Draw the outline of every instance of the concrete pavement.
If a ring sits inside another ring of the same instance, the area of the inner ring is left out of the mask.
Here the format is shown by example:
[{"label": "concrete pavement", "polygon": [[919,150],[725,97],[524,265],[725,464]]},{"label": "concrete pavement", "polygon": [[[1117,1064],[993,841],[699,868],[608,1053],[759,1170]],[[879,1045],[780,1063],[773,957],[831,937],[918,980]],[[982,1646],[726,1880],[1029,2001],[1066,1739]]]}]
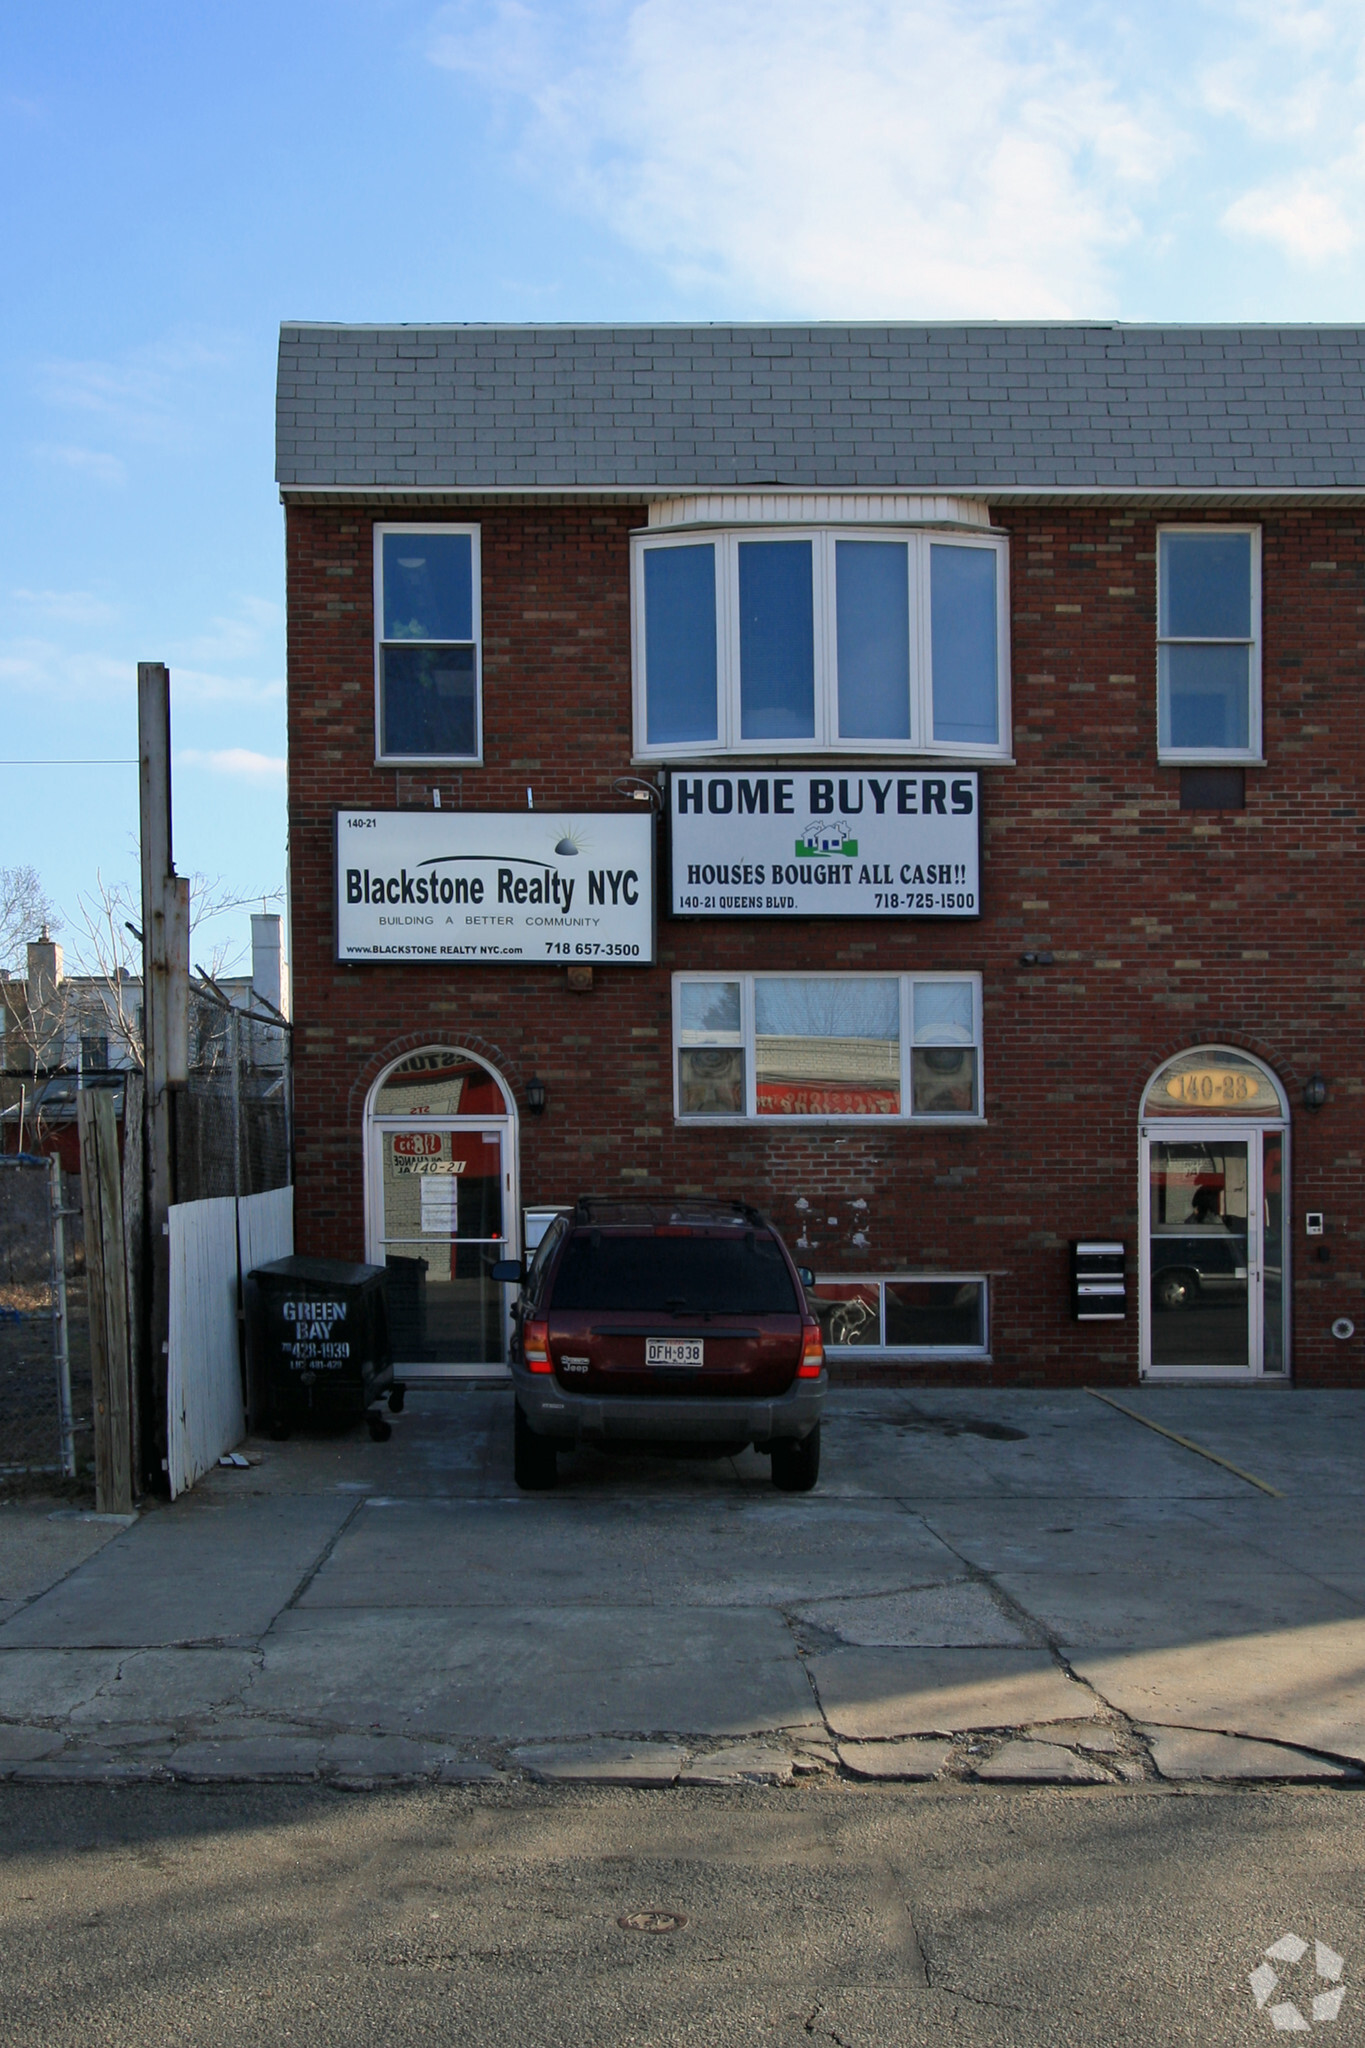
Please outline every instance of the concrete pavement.
[{"label": "concrete pavement", "polygon": [[232,2048],[385,2048],[404,2042],[481,2043],[490,2048],[834,2048],[1113,2048],[1117,2042],[1231,2048],[1282,2037],[1273,2009],[1289,2003],[1316,2035],[1314,1999],[1345,1997],[1324,2041],[1359,2041],[1363,1925],[1357,1802],[1294,1787],[1235,1787],[1200,1793],[1166,1787],[870,1785],[823,1776],[784,1789],[677,1786],[667,1793],[512,1782],[474,1790],[422,1786],[346,1795],[322,1785],[64,1787],[0,1785],[0,1925],[6,2047]]},{"label": "concrete pavement", "polygon": [[251,1444],[248,1470],[218,1470],[174,1507],[151,1506],[128,1528],[34,1501],[0,1504],[0,1772],[31,1781],[313,1777],[471,1781],[496,1775],[773,1783],[840,1768],[861,1777],[1110,1784],[1251,1778],[1352,1779],[1365,1764],[1365,1395],[1172,1388],[1124,1394],[1124,1401],[1268,1482],[1277,1498],[1082,1393],[841,1391],[831,1399],[820,1488],[808,1498],[777,1495],[756,1455],[715,1463],[575,1454],[554,1495],[519,1496],[510,1479],[510,1397],[502,1389],[413,1396],[387,1445],[362,1437]]}]

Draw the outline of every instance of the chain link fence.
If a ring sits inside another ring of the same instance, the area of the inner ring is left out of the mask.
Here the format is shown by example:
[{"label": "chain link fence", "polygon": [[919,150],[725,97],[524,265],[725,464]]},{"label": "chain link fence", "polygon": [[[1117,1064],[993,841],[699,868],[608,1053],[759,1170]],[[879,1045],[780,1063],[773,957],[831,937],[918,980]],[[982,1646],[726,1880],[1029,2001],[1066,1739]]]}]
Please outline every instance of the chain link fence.
[{"label": "chain link fence", "polygon": [[189,1082],[178,1101],[176,1115],[176,1197],[180,1201],[262,1193],[288,1185],[292,1178],[290,1027],[282,1020],[233,1006],[205,989],[196,987],[191,996]]},{"label": "chain link fence", "polygon": [[49,1159],[24,1155],[0,1159],[0,1485],[34,1475],[73,1478],[92,1463],[93,1441],[89,1322],[79,1184]]}]

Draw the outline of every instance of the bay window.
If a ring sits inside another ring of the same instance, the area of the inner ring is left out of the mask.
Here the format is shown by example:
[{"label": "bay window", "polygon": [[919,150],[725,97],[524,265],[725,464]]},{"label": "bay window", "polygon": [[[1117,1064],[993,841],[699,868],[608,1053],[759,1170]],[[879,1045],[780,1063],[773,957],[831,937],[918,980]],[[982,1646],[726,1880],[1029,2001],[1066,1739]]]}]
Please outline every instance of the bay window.
[{"label": "bay window", "polygon": [[982,1115],[979,975],[725,974],[695,973],[674,977],[676,1115],[682,1120],[828,1119],[979,1120]]},{"label": "bay window", "polygon": [[849,750],[1001,756],[1009,744],[1006,544],[991,536],[852,530],[749,529],[637,536],[633,545],[637,754],[679,757],[703,751],[786,753]]}]

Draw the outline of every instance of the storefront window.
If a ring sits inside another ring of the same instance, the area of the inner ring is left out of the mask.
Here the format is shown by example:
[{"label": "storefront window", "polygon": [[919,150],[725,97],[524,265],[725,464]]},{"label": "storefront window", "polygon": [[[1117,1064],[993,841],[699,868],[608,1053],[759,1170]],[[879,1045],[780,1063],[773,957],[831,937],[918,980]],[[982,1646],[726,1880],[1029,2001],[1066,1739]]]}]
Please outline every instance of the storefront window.
[{"label": "storefront window", "polygon": [[987,1349],[987,1282],[981,1276],[840,1278],[821,1276],[807,1293],[828,1350],[864,1349],[984,1355]]},{"label": "storefront window", "polygon": [[900,989],[897,981],[832,977],[757,978],[754,989],[756,1106],[759,1115],[897,1115],[900,1111]]},{"label": "storefront window", "polygon": [[965,982],[917,982],[914,993],[914,1048],[912,1060],[914,1108],[918,1115],[972,1115],[976,1108],[976,1062],[973,987]]},{"label": "storefront window", "polygon": [[980,986],[978,976],[763,975],[726,977],[675,976],[676,1113],[681,1117],[838,1119],[871,1117],[976,1119],[980,1116]]},{"label": "storefront window", "polygon": [[680,1114],[687,1116],[741,1116],[746,1112],[745,1061],[741,1030],[741,984],[737,981],[687,981],[680,986],[678,1063]]}]

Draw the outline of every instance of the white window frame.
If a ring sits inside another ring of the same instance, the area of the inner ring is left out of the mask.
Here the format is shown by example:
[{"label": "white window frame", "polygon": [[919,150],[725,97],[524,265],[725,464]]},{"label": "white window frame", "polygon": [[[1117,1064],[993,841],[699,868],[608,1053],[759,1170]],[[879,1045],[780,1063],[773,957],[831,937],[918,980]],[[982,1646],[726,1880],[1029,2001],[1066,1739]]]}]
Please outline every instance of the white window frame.
[{"label": "white window frame", "polygon": [[[921,1128],[975,1126],[985,1123],[984,1036],[982,1006],[982,974],[970,970],[889,974],[872,971],[827,973],[815,970],[774,970],[757,973],[718,968],[685,970],[672,975],[672,1035],[671,1050],[674,1122],[689,1130],[757,1125],[773,1132],[787,1126],[836,1125],[865,1128],[912,1124]],[[758,1112],[755,1036],[755,986],[759,980],[896,980],[900,993],[900,1098],[903,1109],[897,1114],[841,1114],[834,1113],[763,1115]],[[945,1114],[915,1113],[904,1106],[912,1102],[913,989],[915,984],[969,983],[972,987],[977,1106],[975,1113]],[[738,1043],[745,1053],[745,1111],[739,1115],[691,1115],[682,1111],[678,1053],[681,1046],[681,990],[685,984],[721,982],[740,983],[741,1015],[738,1041],[717,1039],[716,1044]]]},{"label": "white window frame", "polygon": [[[481,591],[481,527],[477,524],[454,522],[375,522],[373,530],[373,607],[375,760],[377,765],[426,767],[454,764],[462,767],[483,765]],[[384,645],[414,647],[470,644],[465,641],[418,641],[384,642],[383,539],[387,535],[468,535],[471,540],[471,622],[474,654],[475,748],[472,754],[403,754],[383,751],[382,688],[382,652]]]},{"label": "white window frame", "polygon": [[[664,530],[632,535],[632,649],[635,758],[639,760],[684,760],[713,755],[766,756],[858,755],[997,760],[1010,758],[1012,746],[1008,540],[998,536],[917,528],[842,525],[712,528],[697,532]],[[740,544],[755,541],[810,541],[813,545],[815,732],[808,738],[742,738],[738,576]],[[901,542],[909,547],[910,739],[842,738],[838,732],[836,545],[839,540]],[[648,742],[644,562],[650,549],[708,545],[716,552],[716,589],[718,730],[715,741]],[[933,693],[930,594],[930,549],[934,543],[985,550],[996,555],[998,736],[994,744],[937,741],[932,738]]]},{"label": "white window frame", "polygon": [[989,1276],[979,1271],[947,1272],[934,1271],[824,1272],[816,1270],[815,1286],[877,1286],[881,1292],[881,1330],[885,1331],[884,1288],[891,1284],[977,1284],[982,1291],[982,1320],[983,1342],[979,1345],[893,1345],[885,1343],[838,1346],[826,1342],[826,1353],[842,1360],[882,1358],[919,1358],[973,1361],[991,1358],[991,1306]]},{"label": "white window frame", "polygon": [[[1215,525],[1168,521],[1156,529],[1156,697],[1158,760],[1177,765],[1261,764],[1263,756],[1262,723],[1262,529],[1259,524],[1233,523]],[[1202,638],[1165,635],[1161,632],[1163,538],[1167,535],[1247,535],[1251,543],[1250,580],[1250,635],[1245,639]],[[1248,647],[1248,744],[1246,748],[1176,748],[1165,743],[1163,735],[1167,722],[1162,696],[1161,652],[1164,647],[1184,645],[1231,645]]]}]

